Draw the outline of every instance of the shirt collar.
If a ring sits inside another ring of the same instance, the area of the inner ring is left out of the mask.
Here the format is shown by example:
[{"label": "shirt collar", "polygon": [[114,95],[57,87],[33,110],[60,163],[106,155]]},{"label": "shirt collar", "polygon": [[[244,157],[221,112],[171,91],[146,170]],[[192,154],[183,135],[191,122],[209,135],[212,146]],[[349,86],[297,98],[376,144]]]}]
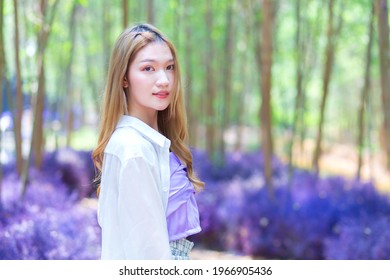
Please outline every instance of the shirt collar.
[{"label": "shirt collar", "polygon": [[117,125],[116,128],[127,127],[131,127],[138,131],[139,133],[150,141],[156,144],[161,147],[170,147],[170,140],[148,125],[140,120],[141,119],[127,115],[123,115],[119,120]]}]

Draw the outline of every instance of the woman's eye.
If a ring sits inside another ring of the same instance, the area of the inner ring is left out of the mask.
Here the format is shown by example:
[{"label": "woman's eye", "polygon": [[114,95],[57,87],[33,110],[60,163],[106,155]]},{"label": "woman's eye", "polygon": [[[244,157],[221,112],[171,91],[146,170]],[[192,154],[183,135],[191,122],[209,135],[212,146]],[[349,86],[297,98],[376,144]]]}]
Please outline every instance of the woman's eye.
[{"label": "woman's eye", "polygon": [[169,65],[167,68],[167,70],[174,70],[174,68],[175,70],[174,65]]},{"label": "woman's eye", "polygon": [[146,66],[148,67],[144,67],[144,71],[147,71],[148,72],[153,70],[154,69],[150,66]]}]

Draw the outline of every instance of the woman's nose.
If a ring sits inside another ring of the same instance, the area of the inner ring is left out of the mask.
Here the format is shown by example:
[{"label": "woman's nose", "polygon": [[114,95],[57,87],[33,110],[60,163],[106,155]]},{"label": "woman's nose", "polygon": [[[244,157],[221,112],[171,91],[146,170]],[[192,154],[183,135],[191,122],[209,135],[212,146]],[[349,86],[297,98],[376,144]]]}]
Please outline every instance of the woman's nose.
[{"label": "woman's nose", "polygon": [[169,80],[166,72],[162,70],[160,72],[159,70],[157,84],[159,86],[165,86],[169,85]]}]

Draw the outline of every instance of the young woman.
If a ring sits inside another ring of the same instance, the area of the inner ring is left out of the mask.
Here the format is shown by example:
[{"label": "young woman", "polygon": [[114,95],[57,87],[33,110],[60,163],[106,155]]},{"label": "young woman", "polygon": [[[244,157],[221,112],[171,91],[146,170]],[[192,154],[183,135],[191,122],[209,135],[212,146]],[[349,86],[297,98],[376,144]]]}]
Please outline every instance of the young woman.
[{"label": "young woman", "polygon": [[185,238],[200,231],[199,215],[194,195],[196,190],[202,189],[205,185],[196,176],[192,167],[192,156],[186,144],[187,132],[185,112],[178,60],[174,46],[157,28],[148,24],[141,24],[125,30],[118,38],[112,52],[104,94],[103,109],[97,146],[93,152],[93,160],[98,172],[97,179],[99,185],[98,220],[102,230],[102,259],[187,259],[193,244]]}]

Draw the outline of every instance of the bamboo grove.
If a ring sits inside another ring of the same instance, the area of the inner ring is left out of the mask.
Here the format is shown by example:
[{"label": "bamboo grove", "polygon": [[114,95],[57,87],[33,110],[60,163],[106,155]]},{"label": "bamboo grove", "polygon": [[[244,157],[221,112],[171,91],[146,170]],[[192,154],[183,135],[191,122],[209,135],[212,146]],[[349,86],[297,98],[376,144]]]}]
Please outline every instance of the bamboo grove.
[{"label": "bamboo grove", "polygon": [[[73,147],[78,130],[88,127],[91,135],[97,136],[96,124],[99,117],[101,98],[112,44],[123,28],[138,22],[150,22],[166,33],[176,44],[182,65],[191,146],[206,150],[212,159],[222,165],[225,151],[263,150],[267,185],[272,195],[272,158],[277,155],[293,166],[303,164],[317,173],[321,172],[321,156],[324,150],[339,143],[352,147],[356,154],[355,176],[359,177],[367,155],[383,154],[383,162],[390,170],[390,118],[389,37],[388,9],[387,0],[201,0],[95,0],[0,0],[0,63],[1,87],[0,110],[12,112],[14,151],[18,172],[26,183],[30,164],[40,167],[43,151],[66,146]],[[22,120],[28,107],[32,108],[30,121],[31,137],[24,138]],[[0,137],[1,145],[6,141]]]}]

